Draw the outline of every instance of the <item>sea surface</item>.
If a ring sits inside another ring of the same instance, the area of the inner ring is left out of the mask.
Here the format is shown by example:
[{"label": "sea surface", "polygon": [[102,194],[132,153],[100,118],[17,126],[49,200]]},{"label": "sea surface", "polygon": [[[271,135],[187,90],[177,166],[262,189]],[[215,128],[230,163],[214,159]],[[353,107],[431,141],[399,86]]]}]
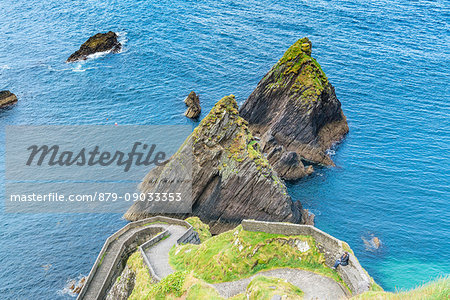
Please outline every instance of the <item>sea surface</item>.
[{"label": "sea surface", "polygon": [[[1,172],[0,253],[0,299],[64,299],[73,297],[66,291],[68,282],[88,273],[106,237],[127,223],[117,214],[7,214],[3,212],[5,171],[5,125],[150,124],[198,124],[182,116],[186,106],[182,100],[192,89],[200,95],[203,118],[218,99],[233,93],[241,105],[270,68],[297,39],[308,35],[313,44],[313,55],[320,63],[335,88],[349,122],[350,132],[344,141],[331,150],[336,167],[319,169],[309,178],[289,184],[290,195],[316,214],[316,226],[349,243],[361,263],[385,290],[407,289],[450,272],[450,81],[450,10],[448,1],[319,1],[202,1],[176,0],[168,1],[126,0],[122,1],[2,0],[0,4],[0,89],[8,89],[17,94],[19,103],[0,112],[0,166]],[[120,54],[100,55],[85,62],[66,64],[64,60],[91,35],[110,30],[117,32],[125,46]],[[383,246],[376,251],[364,242],[374,236],[381,240]]]}]

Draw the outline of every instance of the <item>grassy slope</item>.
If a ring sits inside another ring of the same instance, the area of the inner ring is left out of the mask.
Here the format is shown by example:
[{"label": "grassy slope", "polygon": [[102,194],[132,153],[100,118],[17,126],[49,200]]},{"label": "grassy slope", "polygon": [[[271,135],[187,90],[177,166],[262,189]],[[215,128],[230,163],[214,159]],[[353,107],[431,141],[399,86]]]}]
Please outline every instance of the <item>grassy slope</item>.
[{"label": "grassy slope", "polygon": [[[240,226],[233,230],[211,238],[207,225],[203,224],[198,218],[191,218],[190,225],[202,232],[198,234],[204,239],[202,245],[187,245],[171,249],[172,261],[176,261],[181,269],[165,278],[157,284],[152,284],[148,271],[139,252],[136,252],[129,257],[127,264],[136,275],[135,286],[129,299],[204,299],[219,300],[223,299],[213,287],[198,277],[210,279],[217,274],[217,278],[240,277],[247,277],[261,270],[277,267],[296,267],[300,261],[304,264],[300,268],[309,269],[322,263],[323,258],[317,250],[311,237],[294,237],[309,242],[311,249],[304,254],[313,257],[309,260],[305,260],[300,251],[288,244],[282,245],[282,240],[287,241],[285,236],[243,231]],[[409,291],[396,293],[383,292],[375,286],[373,290],[352,298],[356,300],[393,299],[449,299],[450,291],[450,278],[444,278]],[[280,279],[258,276],[249,284],[245,293],[232,297],[231,300],[258,299],[270,299],[274,294],[287,295],[289,299],[301,299],[303,293],[296,287]],[[316,273],[328,272],[329,268],[323,266],[315,269]],[[181,257],[188,260],[195,258],[196,260],[188,264],[180,262]],[[252,257],[245,257],[245,254],[254,253],[246,250],[258,249]],[[217,259],[224,259],[221,264],[217,264]],[[202,270],[206,271],[199,274],[196,270]],[[178,255],[173,256],[178,249]],[[222,273],[223,269],[229,272]],[[230,265],[234,268],[227,269]],[[258,262],[254,268],[254,262]],[[333,277],[332,273],[327,275]]]},{"label": "grassy slope", "polygon": [[392,300],[401,300],[405,299],[418,300],[439,300],[450,299],[450,278],[446,277],[435,281],[421,286],[415,289],[409,291],[393,293],[381,291],[370,291],[354,297],[351,299],[358,300],[376,300],[380,299],[385,300],[385,299]]},{"label": "grassy slope", "polygon": [[272,299],[276,294],[284,297],[281,299],[303,299],[303,292],[297,287],[288,282],[278,278],[267,277],[263,276],[258,276],[251,281],[247,288],[245,295],[242,299],[255,299],[268,300]]},{"label": "grassy slope", "polygon": [[194,230],[197,232],[202,243],[208,239],[212,236],[209,230],[209,225],[205,224],[197,217],[190,217],[185,220],[194,228]]},{"label": "grassy slope", "polygon": [[[251,276],[263,270],[286,267],[303,269],[327,276],[341,283],[343,281],[335,271],[325,266],[323,254],[319,252],[312,237],[308,236],[287,236],[257,232],[244,231],[241,225],[235,229],[210,238],[200,245],[187,244],[172,248],[170,252],[170,262],[176,270],[189,271],[202,270],[196,276],[210,283],[232,281]],[[308,243],[310,249],[302,254],[292,242],[300,240]]]}]

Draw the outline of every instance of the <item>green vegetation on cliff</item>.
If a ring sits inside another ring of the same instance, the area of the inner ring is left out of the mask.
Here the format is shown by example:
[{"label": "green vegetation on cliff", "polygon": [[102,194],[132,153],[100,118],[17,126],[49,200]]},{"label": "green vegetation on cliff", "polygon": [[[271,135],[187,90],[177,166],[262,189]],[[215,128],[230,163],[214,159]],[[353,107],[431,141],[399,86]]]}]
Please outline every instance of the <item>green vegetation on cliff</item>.
[{"label": "green vegetation on cliff", "polygon": [[357,296],[356,296],[351,299],[358,300],[400,300],[432,300],[449,299],[450,295],[450,278],[446,277],[446,278],[439,279],[433,282],[428,283],[409,291],[404,291],[395,293],[380,291],[369,291]]},{"label": "green vegetation on cliff", "polygon": [[252,232],[243,230],[241,225],[234,229],[213,237],[198,245],[187,244],[174,247],[170,252],[170,262],[175,269],[181,271],[191,271],[202,270],[194,275],[210,283],[239,280],[241,278],[245,278],[264,270],[287,267],[307,270],[330,277],[340,283],[344,283],[337,273],[324,265],[325,260],[323,254],[319,252],[314,239],[310,236],[288,236],[258,232]]},{"label": "green vegetation on cliff", "polygon": [[[300,104],[307,104],[311,101],[313,102],[318,100],[323,91],[330,86],[327,78],[320,65],[311,55],[311,49],[312,45],[309,39],[306,37],[301,39],[300,39],[289,48],[278,62],[272,69],[267,76],[274,76],[275,82],[269,85],[270,88],[280,88],[287,87],[294,93],[300,93]],[[295,76],[295,80],[291,79]]]},{"label": "green vegetation on cliff", "polygon": [[[248,127],[248,122],[239,116],[238,107],[234,94],[223,98],[217,102],[210,112],[193,132],[194,142],[194,146],[201,142],[211,147],[220,144],[224,146],[227,155],[219,168],[225,175],[237,169],[238,165],[248,159],[254,162],[258,171],[262,173],[265,177],[271,177],[277,185],[281,182],[273,171],[269,163],[262,153],[258,142],[253,136]],[[209,137],[207,141],[203,140],[205,136]]]},{"label": "green vegetation on cliff", "polygon": [[149,299],[147,296],[152,287],[152,283],[147,266],[145,265],[142,257],[139,251],[135,251],[127,260],[127,265],[135,274],[135,282],[133,290],[131,294],[128,299],[133,300],[145,299]]},{"label": "green vegetation on cliff", "polygon": [[190,217],[185,220],[193,227],[193,228],[198,234],[201,242],[203,243],[205,241],[211,237],[212,237],[210,230],[209,232],[209,227],[208,225],[203,223],[198,217]]}]

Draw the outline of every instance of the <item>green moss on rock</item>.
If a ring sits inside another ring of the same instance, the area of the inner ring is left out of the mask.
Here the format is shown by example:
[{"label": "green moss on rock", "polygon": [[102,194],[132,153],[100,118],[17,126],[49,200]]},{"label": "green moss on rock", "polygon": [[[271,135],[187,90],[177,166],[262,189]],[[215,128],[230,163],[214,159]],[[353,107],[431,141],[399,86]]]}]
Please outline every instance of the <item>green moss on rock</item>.
[{"label": "green moss on rock", "polygon": [[[218,143],[221,143],[222,139],[227,138],[232,142],[225,142],[224,147],[228,158],[240,163],[249,157],[255,163],[258,170],[266,177],[273,173],[267,160],[262,153],[258,143],[249,130],[247,121],[239,116],[238,107],[234,94],[223,98],[217,102],[210,112],[201,122],[197,128],[193,131],[194,145],[200,142],[205,143],[205,137],[207,137],[207,143],[212,146]],[[227,168],[224,161],[221,167],[222,170]]]},{"label": "green moss on rock", "polygon": [[275,78],[274,83],[268,85],[273,89],[286,88],[290,89],[292,93],[300,95],[298,103],[301,105],[307,105],[311,102],[317,101],[323,91],[330,86],[327,78],[321,67],[315,59],[311,57],[312,42],[306,37],[301,39],[300,39],[289,48],[267,76]]}]

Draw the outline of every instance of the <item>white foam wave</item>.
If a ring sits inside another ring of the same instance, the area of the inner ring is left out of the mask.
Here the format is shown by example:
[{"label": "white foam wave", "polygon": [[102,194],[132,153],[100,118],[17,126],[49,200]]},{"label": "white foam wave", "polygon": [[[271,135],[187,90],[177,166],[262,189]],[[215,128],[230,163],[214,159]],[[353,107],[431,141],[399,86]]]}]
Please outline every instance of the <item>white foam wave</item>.
[{"label": "white foam wave", "polygon": [[120,31],[115,33],[118,35],[118,41],[122,46],[119,52],[117,53],[121,53],[125,51],[125,45],[128,40],[126,36],[127,36],[127,32],[123,31]]},{"label": "white foam wave", "polygon": [[0,69],[4,70],[8,70],[12,68],[10,66],[5,64],[5,65],[0,66]]},{"label": "white foam wave", "polygon": [[335,150],[329,149],[327,149],[326,152],[326,154],[330,156],[334,156],[336,154]]},{"label": "white foam wave", "polygon": [[86,70],[87,69],[82,69],[82,63],[78,63],[76,67],[71,70],[74,72],[85,72]]},{"label": "white foam wave", "polygon": [[74,297],[78,296],[78,294],[76,293],[74,293],[74,291],[73,287],[76,287],[84,276],[80,274],[77,278],[73,279],[69,279],[67,280],[65,285],[61,290],[57,291],[57,294],[61,296],[66,295],[68,295]]}]

